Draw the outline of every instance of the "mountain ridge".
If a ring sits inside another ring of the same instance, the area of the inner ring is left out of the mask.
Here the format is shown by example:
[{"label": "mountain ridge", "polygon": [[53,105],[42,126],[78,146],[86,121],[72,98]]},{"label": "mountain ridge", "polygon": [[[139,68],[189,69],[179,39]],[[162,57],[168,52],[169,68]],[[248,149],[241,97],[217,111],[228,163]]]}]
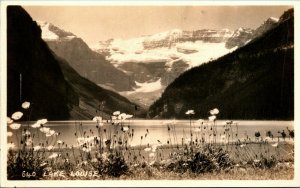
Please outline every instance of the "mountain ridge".
[{"label": "mountain ridge", "polygon": [[294,118],[294,103],[293,99],[294,81],[294,29],[293,10],[288,10],[280,17],[279,22],[275,27],[256,38],[237,50],[209,63],[198,66],[182,74],[173,81],[165,90],[160,99],[159,99],[151,105],[148,112],[149,117],[168,118],[186,118],[185,111],[189,109],[194,109],[196,113],[194,118],[202,118],[207,116],[210,109],[217,107],[221,110],[218,117],[224,119],[286,119],[290,120]]}]

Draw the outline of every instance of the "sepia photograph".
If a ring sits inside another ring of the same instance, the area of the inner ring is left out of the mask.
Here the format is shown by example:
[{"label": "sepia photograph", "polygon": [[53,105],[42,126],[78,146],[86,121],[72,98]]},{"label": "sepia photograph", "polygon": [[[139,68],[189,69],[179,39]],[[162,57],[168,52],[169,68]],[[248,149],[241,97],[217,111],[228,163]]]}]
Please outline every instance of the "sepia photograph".
[{"label": "sepia photograph", "polygon": [[[295,136],[296,128],[296,89],[295,22],[297,3],[259,4],[255,3],[239,4],[234,2],[212,3],[149,2],[79,3],[74,1],[45,3],[36,2],[15,4],[7,2],[1,4],[1,124],[1,185],[6,186],[49,186],[48,182],[66,186],[116,186],[188,186],[187,182],[194,186],[229,186],[218,181],[234,180],[236,186],[250,181],[249,186],[265,185],[278,186],[300,186],[296,157],[297,149]],[[277,184],[278,180],[287,184]],[[167,185],[163,180],[169,180]],[[255,183],[257,179],[261,184]]]}]

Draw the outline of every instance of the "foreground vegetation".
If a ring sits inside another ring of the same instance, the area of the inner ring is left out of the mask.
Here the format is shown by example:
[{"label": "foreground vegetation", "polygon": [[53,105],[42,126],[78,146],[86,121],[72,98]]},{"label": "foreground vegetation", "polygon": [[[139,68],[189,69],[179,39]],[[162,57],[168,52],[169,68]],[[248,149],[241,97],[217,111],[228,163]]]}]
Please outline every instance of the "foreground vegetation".
[{"label": "foreground vegetation", "polygon": [[[8,152],[7,171],[8,179],[12,180],[27,179],[106,179],[293,179],[294,165],[294,148],[293,144],[294,132],[288,129],[288,134],[281,132],[281,142],[275,138],[272,132],[268,130],[266,137],[261,136],[260,132],[256,132],[253,139],[248,136],[243,140],[234,141],[233,137],[238,138],[238,123],[229,121],[224,124],[222,132],[216,128],[216,120],[219,109],[214,109],[210,111],[211,116],[206,120],[198,120],[199,127],[195,128],[190,125],[188,132],[183,138],[177,138],[175,121],[169,121],[165,123],[169,136],[167,143],[161,143],[158,137],[157,144],[150,145],[143,142],[149,133],[149,129],[145,129],[145,134],[140,137],[140,143],[131,143],[135,133],[126,120],[134,116],[117,111],[112,115],[109,125],[105,125],[101,116],[94,116],[95,128],[85,132],[82,124],[77,125],[74,135],[74,145],[69,146],[60,139],[60,133],[47,127],[47,119],[38,120],[35,124],[22,126],[15,122],[23,116],[23,112],[15,112],[7,121],[10,130],[8,134]],[[192,121],[191,117],[195,112],[189,109],[185,114],[190,117],[190,124]],[[30,102],[25,102],[22,106],[27,112],[30,107]]]}]

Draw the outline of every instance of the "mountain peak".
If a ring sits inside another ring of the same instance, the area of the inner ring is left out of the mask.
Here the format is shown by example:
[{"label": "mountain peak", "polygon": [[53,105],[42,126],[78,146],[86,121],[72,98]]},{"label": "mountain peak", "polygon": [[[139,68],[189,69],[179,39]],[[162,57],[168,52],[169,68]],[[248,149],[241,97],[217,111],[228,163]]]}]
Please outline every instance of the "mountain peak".
[{"label": "mountain peak", "polygon": [[57,40],[66,39],[64,40],[68,40],[78,37],[72,33],[59,28],[51,23],[44,21],[37,21],[37,23],[40,27],[42,31],[42,38],[45,40],[51,40],[49,41]]},{"label": "mountain peak", "polygon": [[269,22],[277,23],[279,20],[279,18],[271,17],[269,17],[266,22],[270,21]]}]

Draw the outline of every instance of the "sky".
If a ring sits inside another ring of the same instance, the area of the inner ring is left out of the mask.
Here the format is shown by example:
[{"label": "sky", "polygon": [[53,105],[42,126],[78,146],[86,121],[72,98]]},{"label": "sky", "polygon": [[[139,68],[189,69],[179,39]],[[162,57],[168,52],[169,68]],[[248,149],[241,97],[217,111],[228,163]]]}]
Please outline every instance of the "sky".
[{"label": "sky", "polygon": [[99,41],[115,38],[127,39],[144,35],[148,35],[175,29],[189,30],[204,29],[220,29],[227,28],[233,30],[242,27],[255,29],[265,21],[268,17],[279,17],[286,10],[292,6],[23,6],[34,20],[45,21],[52,23],[60,28],[71,32],[82,39],[90,45],[92,45]]}]

